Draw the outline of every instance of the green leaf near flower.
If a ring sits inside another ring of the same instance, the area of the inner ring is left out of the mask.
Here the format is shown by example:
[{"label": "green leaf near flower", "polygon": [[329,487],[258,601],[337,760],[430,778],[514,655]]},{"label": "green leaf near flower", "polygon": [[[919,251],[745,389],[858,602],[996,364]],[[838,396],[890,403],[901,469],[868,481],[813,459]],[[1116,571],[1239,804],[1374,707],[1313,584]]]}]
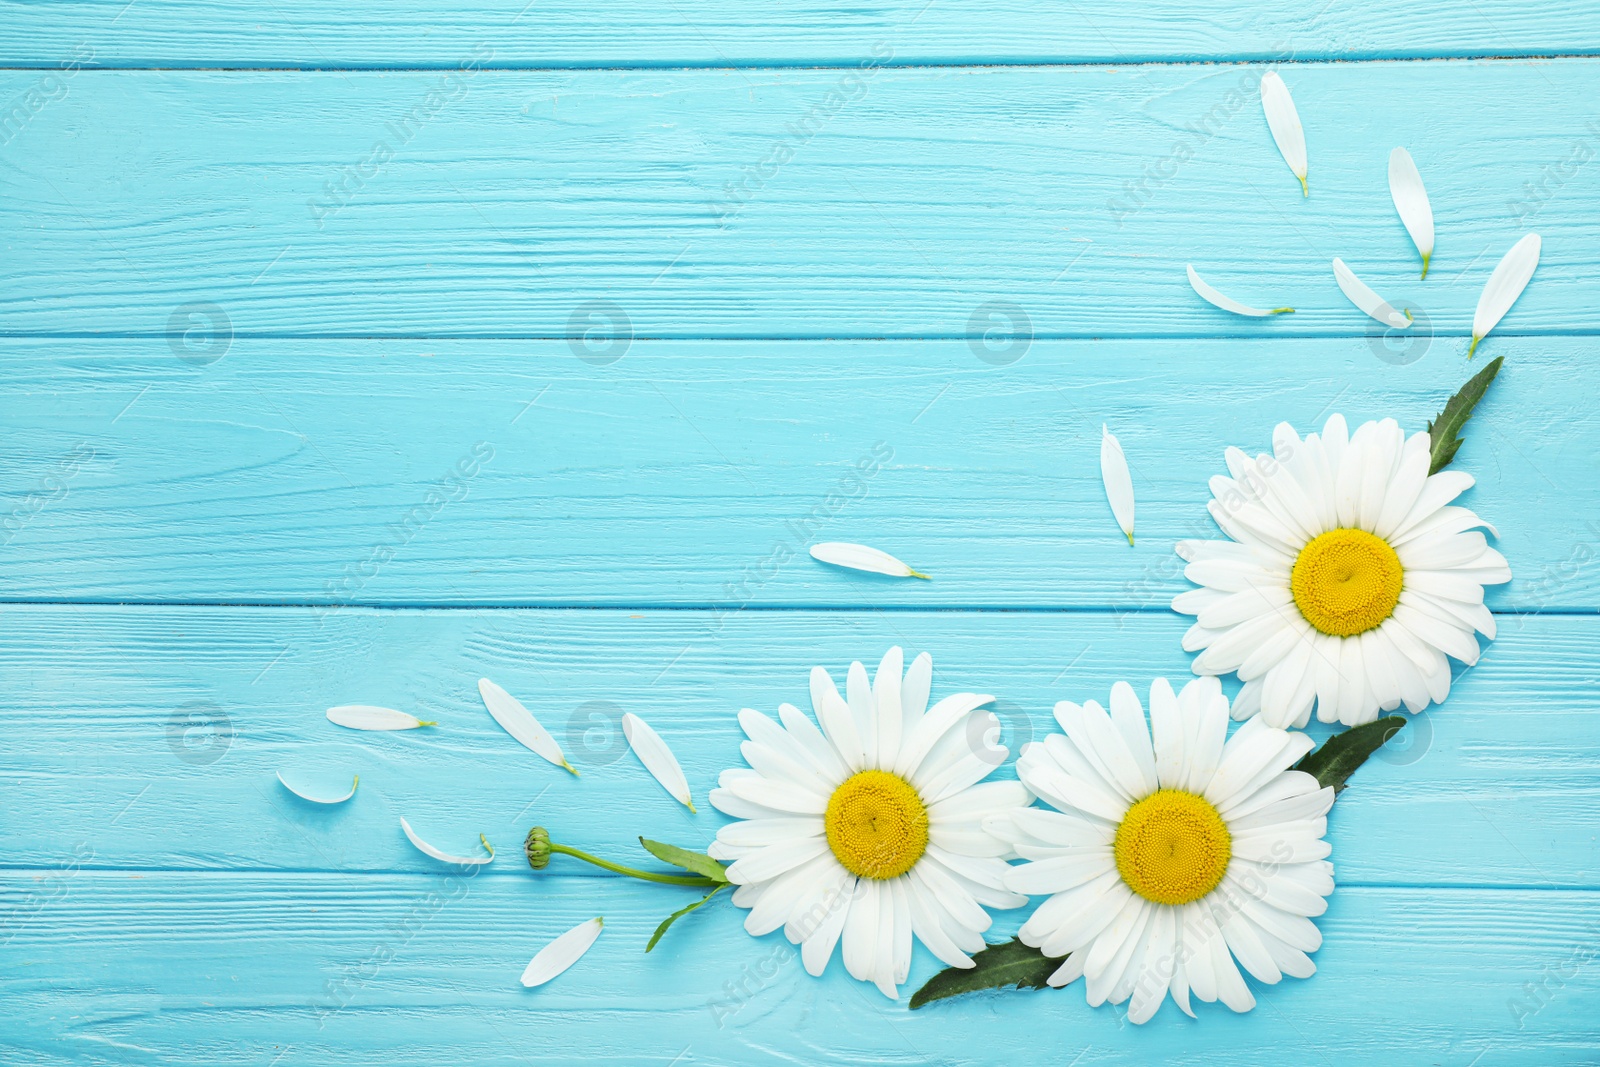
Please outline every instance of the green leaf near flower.
[{"label": "green leaf near flower", "polygon": [[650,952],[656,945],[671,926],[679,919],[710,901],[726,885],[718,885],[699,900],[673,913],[661,922],[656,929],[647,944],[645,951]]},{"label": "green leaf near flower", "polygon": [[1332,786],[1337,794],[1345,789],[1347,780],[1372,754],[1406,725],[1406,718],[1399,716],[1389,716],[1344,731],[1328,738],[1320,747],[1304,756],[1293,768],[1313,775],[1323,787]]},{"label": "green leaf near flower", "polygon": [[704,853],[687,850],[679,847],[640,837],[640,844],[654,856],[662,861],[710,879],[715,882],[727,884],[729,880],[724,866]]},{"label": "green leaf near flower", "polygon": [[934,1001],[966,993],[995,988],[1010,987],[1038,989],[1046,987],[1048,977],[1061,966],[1062,959],[1044,956],[1039,949],[1026,946],[1018,938],[1008,942],[991,945],[972,956],[975,966],[971,968],[949,968],[936,974],[911,997],[910,1008],[914,1010]]},{"label": "green leaf near flower", "polygon": [[1496,357],[1449,399],[1438,416],[1428,424],[1427,431],[1430,436],[1431,460],[1429,474],[1437,473],[1451,462],[1461,443],[1459,432],[1471,416],[1473,410],[1500,369],[1504,357]]}]

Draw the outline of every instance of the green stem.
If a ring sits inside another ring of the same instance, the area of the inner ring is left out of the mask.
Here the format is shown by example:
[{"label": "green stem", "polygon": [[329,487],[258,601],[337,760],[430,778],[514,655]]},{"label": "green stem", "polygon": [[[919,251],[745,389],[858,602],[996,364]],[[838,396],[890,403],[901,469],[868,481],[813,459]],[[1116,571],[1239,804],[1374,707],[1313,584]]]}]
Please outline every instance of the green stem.
[{"label": "green stem", "polygon": [[551,842],[548,849],[553,853],[561,853],[566,854],[615,873],[647,881],[671,885],[711,888],[722,884],[708,878],[687,875],[683,876],[662,874],[642,871],[610,862],[577,849],[557,843]]}]

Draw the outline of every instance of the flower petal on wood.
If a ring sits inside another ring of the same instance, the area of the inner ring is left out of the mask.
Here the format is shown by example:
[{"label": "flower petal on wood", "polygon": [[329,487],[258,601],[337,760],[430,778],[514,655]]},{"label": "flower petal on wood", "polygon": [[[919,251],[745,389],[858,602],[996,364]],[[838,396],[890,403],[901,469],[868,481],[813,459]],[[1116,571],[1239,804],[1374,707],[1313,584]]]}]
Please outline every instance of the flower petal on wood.
[{"label": "flower petal on wood", "polygon": [[1131,476],[1120,442],[1103,424],[1103,433],[1101,453],[1101,470],[1107,496],[1117,523],[1129,541],[1130,546],[1134,544],[1134,527],[1135,505]]},{"label": "flower petal on wood", "polygon": [[622,720],[623,731],[631,748],[642,764],[671,795],[691,811],[695,812],[685,774],[671,749],[655,730],[633,713],[626,713]]},{"label": "flower petal on wood", "polygon": [[877,549],[859,544],[831,542],[813,545],[810,549],[810,555],[819,561],[837,566],[898,577],[910,577],[929,579],[928,575],[915,571],[899,559]]},{"label": "flower petal on wood", "polygon": [[1487,336],[1514,304],[1530,280],[1538,264],[1542,245],[1540,234],[1530,233],[1521,238],[1505,255],[1495,268],[1480,297],[1474,318],[1472,342],[1469,348],[1469,358],[1474,354],[1477,343]]},{"label": "flower petal on wood", "polygon": [[506,732],[523,745],[551,763],[566,769],[574,775],[579,774],[566,760],[561,746],[555,739],[519,701],[494,682],[483,677],[478,684],[480,695],[489,713]]},{"label": "flower petal on wood", "polygon": [[597,917],[578,925],[550,942],[533,957],[521,976],[521,984],[530,988],[544,984],[564,972],[588,951],[603,929],[603,918]]},{"label": "flower petal on wood", "polygon": [[408,714],[384,707],[361,705],[348,705],[328,709],[326,714],[329,721],[350,729],[372,731],[389,731],[413,729],[423,726],[435,726],[437,722],[420,720]]},{"label": "flower petal on wood", "polygon": [[1353,304],[1375,320],[1395,329],[1406,329],[1412,324],[1412,320],[1385,301],[1355,275],[1338,257],[1331,261],[1335,276],[1340,288]]},{"label": "flower petal on wood", "polygon": [[1187,268],[1188,281],[1195,292],[1205,300],[1217,307],[1238,315],[1253,317],[1264,317],[1286,313],[1293,313],[1295,309],[1291,307],[1281,307],[1270,309],[1259,309],[1246,305],[1223,294],[1201,278],[1190,264]]},{"label": "flower petal on wood", "polygon": [[484,836],[480,834],[480,840],[490,855],[482,857],[459,857],[448,854],[426,842],[417,835],[403,816],[400,820],[403,831],[411,843],[420,851],[432,858],[445,862],[469,866],[486,864],[492,861],[494,857],[493,849]]},{"label": "flower petal on wood", "polygon": [[339,804],[349,800],[355,795],[359,782],[359,775],[353,776],[352,786],[346,794],[336,797],[320,797],[304,792],[292,785],[284,778],[283,773],[279,770],[277,777],[281,784],[289,791],[301,799],[314,803],[328,805]]},{"label": "flower petal on wood", "polygon": [[1422,257],[1422,278],[1426,278],[1435,240],[1434,224],[1431,206],[1419,172],[1412,157],[1404,147],[1397,147],[1392,150],[1389,161],[1388,174],[1391,195],[1399,216]]},{"label": "flower petal on wood", "polygon": [[1260,90],[1263,109],[1275,142],[1286,162],[1301,184],[1304,196],[1309,196],[1308,182],[1307,155],[1303,128],[1289,90],[1276,71],[1269,71],[1261,77]]}]

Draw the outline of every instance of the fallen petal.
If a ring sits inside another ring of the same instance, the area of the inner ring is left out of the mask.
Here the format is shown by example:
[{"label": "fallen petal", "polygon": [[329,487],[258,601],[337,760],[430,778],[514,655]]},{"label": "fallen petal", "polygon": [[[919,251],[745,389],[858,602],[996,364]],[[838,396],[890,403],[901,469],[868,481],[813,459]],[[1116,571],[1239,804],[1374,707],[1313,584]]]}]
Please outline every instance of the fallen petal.
[{"label": "fallen petal", "polygon": [[420,720],[408,714],[384,707],[360,705],[348,705],[331,708],[326,712],[327,718],[335,724],[351,729],[371,731],[385,731],[406,730],[426,726],[435,726],[437,722]]},{"label": "fallen petal", "polygon": [[1341,259],[1335,258],[1332,263],[1338,285],[1355,306],[1377,321],[1393,328],[1404,329],[1412,326],[1412,320],[1380,297],[1348,268]]},{"label": "fallen petal", "polygon": [[1187,268],[1187,274],[1190,285],[1199,296],[1215,306],[1235,314],[1252,317],[1263,317],[1285,313],[1293,313],[1295,309],[1291,307],[1282,307],[1270,309],[1260,309],[1249,306],[1224,295],[1202,279],[1190,264]]},{"label": "fallen petal", "polygon": [[1276,71],[1269,71],[1262,77],[1260,88],[1263,109],[1275,142],[1286,162],[1301,184],[1304,197],[1309,195],[1306,145],[1302,126],[1290,92]]},{"label": "fallen petal", "polygon": [[478,686],[481,698],[490,714],[503,729],[523,745],[551,763],[565,768],[574,775],[579,774],[565,759],[563,750],[555,739],[520,702],[497,684],[485,678],[479,680]]},{"label": "fallen petal", "polygon": [[401,817],[400,821],[403,831],[411,843],[420,851],[432,858],[445,862],[461,865],[478,865],[490,863],[495,855],[493,849],[484,836],[480,834],[480,840],[490,855],[483,857],[459,857],[450,855],[438,849],[420,838],[413,830],[405,818]]},{"label": "fallen petal", "polygon": [[667,744],[654,729],[633,713],[626,713],[622,720],[623,730],[630,746],[642,764],[670,794],[691,811],[695,812],[686,778],[677,759]]},{"label": "fallen petal", "polygon": [[1103,433],[1101,453],[1101,470],[1107,496],[1117,523],[1129,541],[1130,546],[1134,544],[1134,527],[1135,505],[1131,476],[1120,442],[1103,424]]},{"label": "fallen petal", "polygon": [[1434,224],[1431,206],[1419,172],[1409,152],[1404,147],[1397,147],[1391,151],[1388,173],[1391,195],[1399,216],[1422,257],[1422,279],[1426,277],[1435,241]]},{"label": "fallen petal", "polygon": [[848,568],[900,577],[910,577],[929,579],[928,575],[916,571],[895,557],[872,547],[848,543],[820,543],[811,547],[810,552],[813,558],[825,563]]},{"label": "fallen petal", "polygon": [[1495,268],[1480,297],[1474,318],[1472,342],[1469,348],[1469,359],[1475,351],[1477,343],[1487,336],[1514,304],[1528,283],[1538,264],[1542,242],[1539,234],[1531,233],[1521,238],[1505,255]]},{"label": "fallen petal", "polygon": [[548,944],[535,955],[521,976],[521,984],[530,988],[544,984],[564,972],[586,953],[598,936],[603,926],[603,918],[595,917],[567,931]]},{"label": "fallen petal", "polygon": [[280,770],[277,775],[279,781],[285,788],[298,797],[309,802],[328,805],[339,804],[349,800],[355,795],[359,782],[359,775],[354,776],[350,790],[342,796],[329,798],[315,796],[294,787],[284,777]]}]

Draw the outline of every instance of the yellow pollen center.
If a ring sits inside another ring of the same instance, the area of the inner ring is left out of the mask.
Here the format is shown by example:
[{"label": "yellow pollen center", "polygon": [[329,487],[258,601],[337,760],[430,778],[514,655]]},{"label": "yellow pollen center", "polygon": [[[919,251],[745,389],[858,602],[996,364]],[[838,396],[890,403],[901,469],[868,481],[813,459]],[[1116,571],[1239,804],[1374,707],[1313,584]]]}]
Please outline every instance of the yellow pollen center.
[{"label": "yellow pollen center", "polygon": [[928,811],[913,786],[897,775],[879,770],[866,770],[851,776],[832,793],[824,815],[827,843],[843,867],[855,875],[886,881],[903,875],[917,863],[928,845]]},{"label": "yellow pollen center", "polygon": [[1393,612],[1403,588],[1403,569],[1395,551],[1382,539],[1367,531],[1342,527],[1317,536],[1302,549],[1291,571],[1291,592],[1303,617],[1320,633],[1342,637],[1354,636],[1381,625]]},{"label": "yellow pollen center", "polygon": [[1163,789],[1132,805],[1116,831],[1113,852],[1121,878],[1136,893],[1148,900],[1169,905],[1181,905],[1200,899],[1218,886],[1231,858],[1231,835],[1217,810],[1202,797],[1182,790]]}]

